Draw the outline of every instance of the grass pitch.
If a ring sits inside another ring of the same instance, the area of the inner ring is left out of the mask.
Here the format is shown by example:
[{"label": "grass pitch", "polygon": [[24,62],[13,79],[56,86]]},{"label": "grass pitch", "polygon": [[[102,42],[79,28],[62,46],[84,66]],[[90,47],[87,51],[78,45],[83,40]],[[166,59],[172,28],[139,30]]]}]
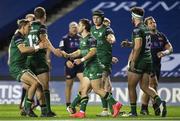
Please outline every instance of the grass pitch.
[{"label": "grass pitch", "polygon": [[[167,107],[168,111],[167,117],[163,118],[159,116],[154,116],[154,113],[151,107],[149,107],[150,115],[148,116],[143,116],[139,114],[138,117],[134,118],[124,117],[120,116],[116,118],[108,117],[96,117],[96,114],[100,113],[102,109],[100,105],[88,105],[86,113],[86,118],[84,119],[76,119],[70,118],[65,106],[66,105],[54,105],[53,104],[52,109],[57,115],[57,117],[49,118],[42,118],[40,117],[36,118],[24,117],[20,116],[20,111],[19,113],[18,105],[0,105],[0,120],[14,120],[12,121],[21,120],[52,120],[57,121],[57,120],[61,121],[63,120],[70,121],[74,120],[87,121],[104,121],[102,120],[111,121],[128,120],[180,120],[180,106],[169,106]],[[123,106],[121,110],[122,111],[129,112],[129,109],[131,109],[127,106]],[[40,111],[39,110],[35,110],[35,112],[39,115],[40,115]],[[140,110],[138,106],[138,113],[139,111]]]}]

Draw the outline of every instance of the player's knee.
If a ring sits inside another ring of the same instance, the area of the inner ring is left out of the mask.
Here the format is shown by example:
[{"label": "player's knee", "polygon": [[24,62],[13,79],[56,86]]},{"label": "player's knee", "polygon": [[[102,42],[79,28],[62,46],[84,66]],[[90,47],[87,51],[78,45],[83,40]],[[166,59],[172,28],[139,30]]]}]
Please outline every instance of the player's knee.
[{"label": "player's knee", "polygon": [[93,87],[93,91],[97,94],[100,94],[100,88],[96,87]]},{"label": "player's knee", "polygon": [[144,84],[140,84],[140,87],[145,93],[146,91],[149,87],[149,85]]},{"label": "player's knee", "polygon": [[39,85],[39,83],[37,81],[33,81],[32,87],[33,85],[36,89]]}]

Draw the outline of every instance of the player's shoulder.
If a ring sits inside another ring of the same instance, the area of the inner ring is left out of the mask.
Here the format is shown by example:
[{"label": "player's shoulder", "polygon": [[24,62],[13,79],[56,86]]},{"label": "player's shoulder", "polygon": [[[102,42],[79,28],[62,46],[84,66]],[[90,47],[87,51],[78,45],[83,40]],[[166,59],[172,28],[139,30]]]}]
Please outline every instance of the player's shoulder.
[{"label": "player's shoulder", "polygon": [[41,22],[39,21],[35,21],[37,20],[33,21],[32,20],[31,25],[41,25]]},{"label": "player's shoulder", "polygon": [[135,27],[133,30],[134,35],[135,34],[139,33],[142,29],[139,27]]},{"label": "player's shoulder", "polygon": [[91,31],[96,29],[95,25],[94,25],[92,26],[91,27]]},{"label": "player's shoulder", "polygon": [[19,39],[23,39],[23,35],[18,31],[16,31],[13,37],[15,40]]},{"label": "player's shoulder", "polygon": [[43,27],[46,27],[46,25],[41,23],[40,21],[32,21],[31,25],[34,26],[35,25]]},{"label": "player's shoulder", "polygon": [[67,34],[63,36],[62,39],[66,39],[69,38],[68,34]]},{"label": "player's shoulder", "polygon": [[158,30],[157,34],[162,37],[166,37],[166,36],[163,32],[159,32]]},{"label": "player's shoulder", "polygon": [[76,38],[81,38],[81,35],[80,34],[76,34]]}]

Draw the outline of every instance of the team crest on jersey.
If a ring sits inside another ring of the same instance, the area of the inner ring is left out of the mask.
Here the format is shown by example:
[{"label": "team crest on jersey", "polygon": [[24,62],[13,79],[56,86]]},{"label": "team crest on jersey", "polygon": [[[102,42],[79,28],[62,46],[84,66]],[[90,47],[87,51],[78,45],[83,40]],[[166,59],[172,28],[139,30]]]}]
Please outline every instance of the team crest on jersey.
[{"label": "team crest on jersey", "polygon": [[101,32],[100,31],[98,37],[101,37],[103,33]]}]

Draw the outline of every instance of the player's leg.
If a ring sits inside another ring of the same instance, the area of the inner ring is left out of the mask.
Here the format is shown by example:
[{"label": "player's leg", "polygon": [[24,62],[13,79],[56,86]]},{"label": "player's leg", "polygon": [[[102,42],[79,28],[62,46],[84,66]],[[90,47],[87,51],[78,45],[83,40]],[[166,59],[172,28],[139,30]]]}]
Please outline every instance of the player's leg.
[{"label": "player's leg", "polygon": [[27,93],[27,101],[24,103],[26,103],[25,106],[25,110],[27,115],[31,117],[37,117],[36,113],[35,115],[34,113],[31,109],[32,101],[33,103],[33,98],[35,94],[37,88],[39,84],[38,82],[38,78],[33,74],[32,73],[27,71],[28,72],[23,73],[20,79],[23,84],[24,82],[23,86],[24,84],[29,85],[29,87],[27,91],[26,89]]},{"label": "player's leg", "polygon": [[[145,115],[149,115],[148,105],[150,98],[150,97],[147,93],[143,92],[143,94],[141,98],[141,102],[142,102],[140,114]],[[155,74],[153,74],[149,76],[149,86],[153,88],[153,90],[154,88],[156,92],[157,91],[157,87],[156,89],[157,85],[156,87],[157,81]],[[153,100],[152,98],[152,102],[155,102]]]},{"label": "player's leg", "polygon": [[45,98],[44,98],[46,103],[47,109],[48,114],[51,115],[51,113],[53,117],[54,116],[56,115],[53,111],[52,113],[51,107],[50,97],[49,84],[50,76],[49,72],[45,72],[43,73],[37,75],[37,76],[42,86]]},{"label": "player's leg", "polygon": [[26,89],[24,88],[22,88],[22,92],[21,99],[19,106],[20,111],[22,108],[23,110],[23,104],[26,93]]},{"label": "player's leg", "polygon": [[66,103],[66,107],[68,107],[71,103],[71,97],[72,91],[73,81],[75,80],[73,80],[76,76],[75,69],[73,68],[68,68],[66,65],[65,67],[65,75],[66,79],[65,82],[66,80],[65,91]]},{"label": "player's leg", "polygon": [[[142,104],[140,113],[143,115],[147,115],[149,114],[148,107],[149,100],[151,99],[151,100],[153,104],[153,108],[155,109],[159,108],[158,107],[152,98],[149,97],[151,96],[147,95],[149,94],[143,93],[141,101],[142,101]],[[156,64],[154,64],[153,67],[153,72],[149,77],[149,86],[153,88],[153,90],[154,88],[156,92],[157,90],[158,82],[156,74],[157,75],[159,75],[160,71],[159,67],[161,67]],[[155,115],[160,115],[160,109],[159,109],[155,111]]]},{"label": "player's leg", "polygon": [[37,99],[39,102],[39,104],[41,108],[41,117],[49,117],[47,114],[47,108],[45,100],[45,97],[43,91],[42,85],[39,85],[36,91],[36,95]]},{"label": "player's leg", "polygon": [[149,87],[149,74],[145,73],[144,72],[142,80],[140,82],[140,86],[142,90],[150,96],[151,96],[152,99],[153,97],[155,104],[159,107],[156,109],[160,108],[162,117],[165,117],[167,112],[166,109],[166,102],[161,100],[161,99],[158,95],[157,93],[153,88]]},{"label": "player's leg", "polygon": [[136,87],[139,81],[140,79],[141,81],[142,75],[140,74],[138,74],[134,72],[128,71],[128,86],[129,96],[130,100],[131,110],[130,116],[137,116],[136,104],[137,98]]},{"label": "player's leg", "polygon": [[101,86],[101,79],[103,78],[93,78],[95,79],[91,80],[91,85],[94,92],[100,96],[100,97],[105,99],[113,109],[113,113],[114,111],[113,116],[114,117],[116,117],[119,113],[120,109],[122,105],[120,102],[115,101],[115,100],[111,94],[112,93],[107,92],[102,88],[101,88],[100,84]]},{"label": "player's leg", "polygon": [[75,106],[76,106],[80,103],[81,97],[81,93],[83,80],[84,76],[83,78],[83,73],[81,72],[79,73],[77,73],[77,78],[79,79],[80,83],[79,84],[79,88],[78,93],[76,97],[73,101],[71,105],[72,106],[75,108]]},{"label": "player's leg", "polygon": [[[161,68],[161,64],[155,64],[153,65],[155,69],[155,77],[156,75],[155,79],[152,79],[155,81],[151,81],[154,83],[150,83],[151,88],[152,86],[157,92],[158,85],[158,81],[160,76]],[[156,102],[155,104],[153,100],[153,107],[155,115],[158,116],[160,115],[160,110],[156,104]]]},{"label": "player's leg", "polygon": [[[109,72],[105,71],[102,73],[101,87],[107,92],[108,92],[112,94],[111,91],[112,87],[110,79]],[[109,116],[110,115],[108,111],[108,104],[107,100],[106,100],[103,98],[101,98],[102,105],[103,109],[103,111],[99,114],[96,116],[104,116],[102,117],[106,116]],[[113,110],[112,110],[111,106],[109,107],[112,114],[113,114]]]},{"label": "player's leg", "polygon": [[82,82],[81,85],[81,94],[80,107],[80,111],[75,113],[71,115],[71,117],[78,118],[84,118],[85,117],[85,113],[87,105],[89,99],[88,95],[88,91],[91,87],[91,84],[89,78],[85,77],[84,77]]},{"label": "player's leg", "polygon": [[29,89],[29,85],[28,85],[24,83],[22,83],[22,92],[20,106],[21,106],[20,109],[20,115],[22,116],[26,116],[26,113],[24,109],[26,103],[25,103],[27,99],[27,95],[26,92],[28,91],[25,91]]}]

